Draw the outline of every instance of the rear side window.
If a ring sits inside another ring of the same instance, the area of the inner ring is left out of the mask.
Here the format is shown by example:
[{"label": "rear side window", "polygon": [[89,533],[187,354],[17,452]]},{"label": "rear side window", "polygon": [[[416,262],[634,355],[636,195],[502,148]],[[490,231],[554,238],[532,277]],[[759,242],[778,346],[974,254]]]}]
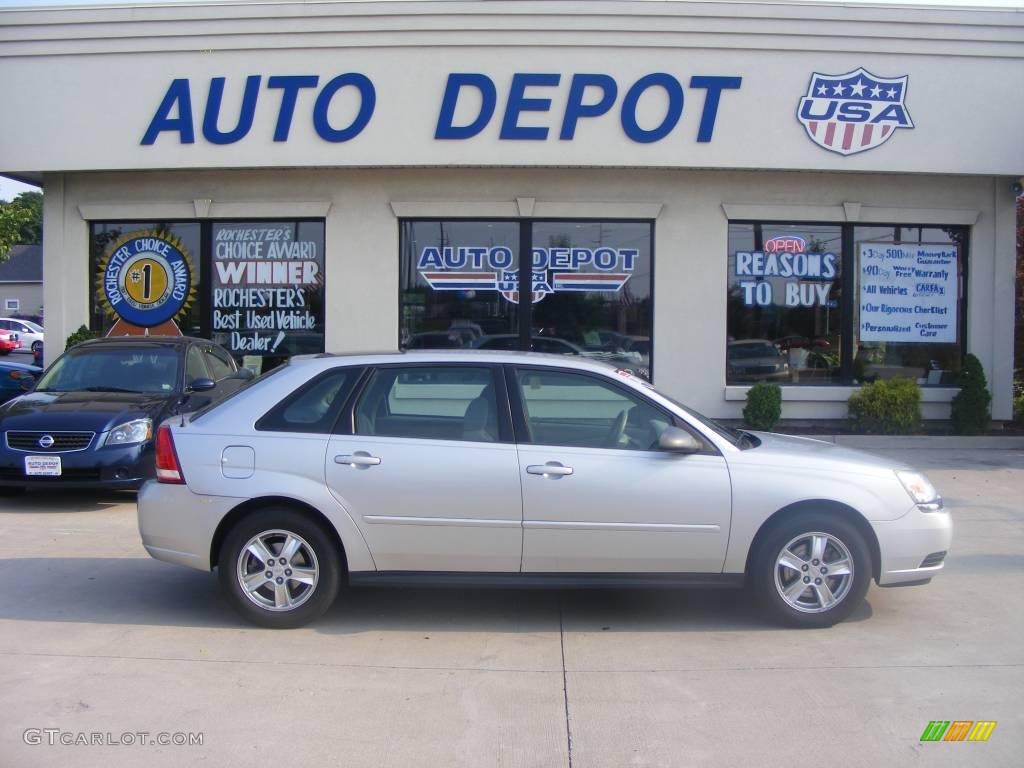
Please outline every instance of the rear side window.
[{"label": "rear side window", "polygon": [[280,402],[256,423],[256,430],[263,431],[298,432],[327,434],[331,432],[347,397],[357,379],[361,369],[345,368],[336,368],[320,375],[311,380]]},{"label": "rear side window", "polygon": [[356,409],[356,433],[361,435],[486,442],[499,441],[499,428],[496,392],[492,371],[488,368],[438,367],[383,368],[376,371],[360,400]]}]

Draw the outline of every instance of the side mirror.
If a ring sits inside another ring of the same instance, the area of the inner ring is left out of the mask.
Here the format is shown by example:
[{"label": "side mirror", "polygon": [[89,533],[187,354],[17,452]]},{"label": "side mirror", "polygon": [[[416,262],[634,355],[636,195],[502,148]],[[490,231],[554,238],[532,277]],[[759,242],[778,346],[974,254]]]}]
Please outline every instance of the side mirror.
[{"label": "side mirror", "polygon": [[678,427],[672,426],[668,426],[661,434],[658,441],[658,446],[663,450],[684,454],[699,453],[702,449],[702,444],[687,431]]},{"label": "side mirror", "polygon": [[216,382],[208,378],[194,378],[189,384],[188,391],[193,392],[198,392],[209,391],[216,387]]},{"label": "side mirror", "polygon": [[238,369],[236,373],[229,377],[229,378],[234,380],[249,381],[255,378],[255,373],[249,368],[243,367]]}]

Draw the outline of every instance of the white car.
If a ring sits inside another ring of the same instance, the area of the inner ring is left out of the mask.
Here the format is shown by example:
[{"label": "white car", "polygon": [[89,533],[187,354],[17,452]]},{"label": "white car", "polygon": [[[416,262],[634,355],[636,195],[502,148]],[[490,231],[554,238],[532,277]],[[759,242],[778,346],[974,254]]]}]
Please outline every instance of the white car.
[{"label": "white car", "polygon": [[34,352],[44,343],[44,331],[42,327],[32,321],[15,318],[0,318],[0,331],[9,331],[18,334],[22,349]]},{"label": "white car", "polygon": [[138,496],[139,530],[152,557],[203,570],[216,569],[230,601],[249,620],[268,627],[300,626],[328,610],[342,583],[593,586],[749,586],[772,617],[798,627],[826,627],[848,616],[861,602],[873,578],[881,587],[927,583],[941,569],[953,535],[950,514],[927,479],[907,466],[816,440],[726,429],[678,404],[630,373],[587,358],[504,352],[438,350],[389,354],[308,357],[273,370],[215,406],[167,421],[156,433],[156,479],[145,483]]}]

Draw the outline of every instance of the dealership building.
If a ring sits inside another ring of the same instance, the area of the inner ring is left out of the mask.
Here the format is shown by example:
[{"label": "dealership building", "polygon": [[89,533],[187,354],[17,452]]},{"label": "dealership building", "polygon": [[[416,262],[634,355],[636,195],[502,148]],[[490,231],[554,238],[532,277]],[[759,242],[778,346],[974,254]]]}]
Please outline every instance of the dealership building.
[{"label": "dealership building", "polygon": [[985,366],[997,421],[1011,418],[1015,257],[1015,202],[1024,168],[1024,13],[1005,10],[772,2],[497,2],[233,2],[0,10],[0,96],[7,116],[0,132],[0,173],[44,186],[44,305],[51,360],[68,334],[83,324],[104,332],[182,332],[213,338],[252,364],[303,353],[450,347],[528,349],[598,357],[653,379],[659,389],[713,417],[738,418],[749,386],[763,380],[781,384],[785,419],[843,419],[848,397],[864,382],[906,376],[921,384],[924,416],[946,419],[963,357],[973,352]]}]

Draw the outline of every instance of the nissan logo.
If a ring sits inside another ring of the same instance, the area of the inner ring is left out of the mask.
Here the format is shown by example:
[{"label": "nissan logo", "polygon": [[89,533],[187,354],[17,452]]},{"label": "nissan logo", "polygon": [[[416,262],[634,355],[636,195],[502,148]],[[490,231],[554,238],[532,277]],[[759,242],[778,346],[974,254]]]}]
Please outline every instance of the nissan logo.
[{"label": "nissan logo", "polygon": [[39,438],[38,443],[39,446],[44,449],[49,449],[54,445],[55,441],[53,437],[49,434],[45,434]]}]

